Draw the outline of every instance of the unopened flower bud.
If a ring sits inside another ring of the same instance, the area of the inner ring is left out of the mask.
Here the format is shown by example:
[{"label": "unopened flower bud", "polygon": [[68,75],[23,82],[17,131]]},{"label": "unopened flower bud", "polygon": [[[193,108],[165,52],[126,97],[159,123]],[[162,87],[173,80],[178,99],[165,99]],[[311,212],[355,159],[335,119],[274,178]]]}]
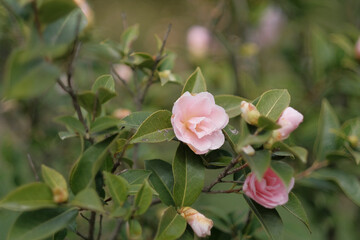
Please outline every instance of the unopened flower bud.
[{"label": "unopened flower bud", "polygon": [[192,228],[195,234],[199,237],[203,237],[210,236],[211,234],[211,229],[213,226],[213,221],[210,219],[205,217],[205,216],[194,209],[190,207],[184,207],[179,210],[179,214],[185,218],[187,222]]},{"label": "unopened flower bud", "polygon": [[113,66],[116,73],[121,79],[121,80],[126,82],[126,83],[130,81],[133,75],[133,70],[128,65],[124,64],[114,64]]},{"label": "unopened flower bud", "polygon": [[244,153],[250,156],[253,156],[255,154],[255,150],[254,149],[251,145],[248,145],[244,147],[243,146],[242,150]]},{"label": "unopened flower bud", "polygon": [[359,142],[359,141],[358,137],[354,135],[350,135],[349,137],[348,135],[348,140],[350,143],[352,147],[356,148],[358,146]]},{"label": "unopened flower bud", "polygon": [[200,58],[202,58],[207,54],[209,47],[211,39],[209,31],[205,27],[199,26],[194,26],[189,29],[187,36],[187,44],[189,52],[195,57]]},{"label": "unopened flower bud", "polygon": [[63,203],[67,201],[68,199],[68,193],[67,189],[65,189],[60,187],[56,187],[52,189],[53,195],[53,199],[55,203]]},{"label": "unopened flower bud", "polygon": [[81,10],[85,16],[87,20],[87,24],[91,26],[94,20],[94,15],[92,9],[91,9],[86,1],[87,0],[74,0],[74,1],[78,6]]},{"label": "unopened flower bud", "polygon": [[122,119],[126,117],[131,114],[131,111],[129,109],[119,108],[120,109],[116,109],[113,113],[113,116],[119,119]]},{"label": "unopened flower bud", "polygon": [[242,101],[240,106],[241,110],[241,117],[248,123],[252,125],[257,125],[259,117],[260,117],[260,113],[254,105],[245,101]]},{"label": "unopened flower bud", "polygon": [[273,133],[273,137],[278,141],[286,139],[290,134],[292,132],[296,129],[303,120],[303,115],[299,112],[291,107],[287,107],[283,112],[277,122],[277,124],[281,126],[281,128],[274,131]]}]

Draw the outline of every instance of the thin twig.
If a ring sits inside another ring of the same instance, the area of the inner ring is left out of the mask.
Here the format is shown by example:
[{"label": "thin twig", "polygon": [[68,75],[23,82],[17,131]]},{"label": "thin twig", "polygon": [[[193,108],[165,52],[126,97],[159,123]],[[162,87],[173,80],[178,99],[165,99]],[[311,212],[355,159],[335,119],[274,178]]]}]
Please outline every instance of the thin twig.
[{"label": "thin twig", "polygon": [[228,173],[239,161],[241,157],[241,155],[240,153],[237,157],[233,158],[229,165],[225,168],[225,170],[218,175],[217,179],[212,182],[209,186],[204,188],[203,191],[204,192],[210,192],[213,187],[218,183],[222,181],[222,179],[228,175],[230,174]]},{"label": "thin twig", "polygon": [[78,231],[74,232],[80,237],[85,240],[87,240],[87,238],[82,234]]},{"label": "thin twig", "polygon": [[100,214],[99,225],[99,229],[98,233],[97,240],[100,240],[102,232],[102,224],[103,216],[104,215]]},{"label": "thin twig", "polygon": [[203,190],[202,192],[210,194],[215,194],[230,193],[237,193],[241,191],[242,189],[243,188],[239,188],[237,189],[221,190],[213,191],[209,191]]},{"label": "thin twig", "polygon": [[116,240],[119,233],[121,229],[123,222],[123,220],[119,219],[117,222],[116,228],[114,230],[110,238],[108,239],[112,240]]},{"label": "thin twig", "polygon": [[111,70],[111,71],[115,77],[115,79],[120,81],[125,87],[125,88],[129,93],[132,97],[134,97],[134,93],[130,87],[129,86],[125,79],[124,79],[119,75],[114,67],[114,65],[112,65]]},{"label": "thin twig", "polygon": [[320,162],[314,162],[309,168],[304,171],[300,173],[296,176],[296,180],[309,176],[311,173],[319,169],[327,166],[328,164],[328,162],[327,161],[324,161]]},{"label": "thin twig", "polygon": [[90,222],[90,219],[86,217],[86,216],[81,213],[80,212],[80,216],[89,222]]},{"label": "thin twig", "polygon": [[88,239],[90,240],[94,240],[95,223],[96,219],[96,212],[92,211],[91,214],[89,228]]},{"label": "thin twig", "polygon": [[126,30],[128,26],[127,21],[127,16],[125,12],[122,12],[121,15],[122,20],[123,30]]},{"label": "thin twig", "polygon": [[36,182],[37,181],[39,181],[39,175],[38,175],[34,164],[30,154],[28,152],[27,157],[28,161],[31,168],[34,174]]},{"label": "thin twig", "polygon": [[117,157],[117,161],[113,166],[112,171],[111,169],[111,173],[114,173],[118,167],[119,167],[121,163],[121,159],[122,159],[128,146],[130,143],[130,139],[128,139],[124,146],[122,151],[119,157]]},{"label": "thin twig", "polygon": [[245,163],[245,164],[239,167],[232,170],[228,171],[227,175],[230,175],[239,171],[243,169],[248,166],[248,163]]},{"label": "thin twig", "polygon": [[33,10],[34,14],[34,19],[35,25],[38,35],[40,38],[41,39],[42,39],[41,24],[39,19],[39,15],[38,11],[37,2],[38,1],[34,0],[31,2],[31,6]]}]

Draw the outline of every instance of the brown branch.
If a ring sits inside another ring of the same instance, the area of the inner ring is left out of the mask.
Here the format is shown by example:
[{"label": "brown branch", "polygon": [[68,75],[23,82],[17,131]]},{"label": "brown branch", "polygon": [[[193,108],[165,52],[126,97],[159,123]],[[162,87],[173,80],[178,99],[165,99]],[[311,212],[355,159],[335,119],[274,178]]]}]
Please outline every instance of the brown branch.
[{"label": "brown branch", "polygon": [[86,216],[81,213],[80,212],[80,216],[86,220],[86,221],[90,222],[90,219],[86,217]]},{"label": "brown branch", "polygon": [[209,191],[203,190],[202,192],[210,194],[216,194],[231,193],[237,193],[241,191],[243,189],[241,188],[237,189],[233,189],[225,190]]},{"label": "brown branch", "polygon": [[97,240],[100,240],[102,232],[102,224],[103,216],[104,215],[100,214],[99,225],[99,230],[97,238]]},{"label": "brown branch", "polygon": [[94,240],[95,223],[96,219],[96,212],[93,211],[91,212],[90,223],[88,236],[88,240]]},{"label": "brown branch", "polygon": [[232,160],[229,165],[225,168],[225,170],[218,175],[217,179],[212,182],[209,186],[204,188],[203,191],[204,192],[210,192],[213,187],[218,183],[222,181],[222,179],[228,175],[229,175],[229,171],[238,163],[241,158],[241,154],[239,154],[239,155],[232,159]]},{"label": "brown branch", "polygon": [[39,175],[38,175],[34,164],[30,154],[28,152],[27,157],[28,161],[31,168],[34,174],[36,182],[37,181],[39,181]]},{"label": "brown branch", "polygon": [[110,238],[108,239],[112,240],[116,240],[119,233],[121,229],[123,222],[124,224],[123,220],[119,219],[117,222],[116,228],[114,230]]},{"label": "brown branch", "polygon": [[300,173],[296,176],[296,180],[298,180],[309,176],[313,172],[319,169],[327,166],[328,164],[328,162],[327,161],[323,161],[321,162],[314,162],[309,168],[304,171]]},{"label": "brown branch", "polygon": [[241,166],[230,171],[228,171],[227,175],[230,175],[239,171],[243,169],[248,166],[248,163],[245,163],[245,164]]},{"label": "brown branch", "polygon": [[33,10],[34,14],[34,19],[35,25],[38,35],[42,41],[42,38],[43,40],[41,28],[41,24],[39,19],[39,15],[38,11],[37,2],[38,1],[34,0],[31,2],[31,6]]},{"label": "brown branch", "polygon": [[75,232],[76,234],[77,235],[81,238],[85,240],[87,240],[87,238],[82,234],[78,231]]}]

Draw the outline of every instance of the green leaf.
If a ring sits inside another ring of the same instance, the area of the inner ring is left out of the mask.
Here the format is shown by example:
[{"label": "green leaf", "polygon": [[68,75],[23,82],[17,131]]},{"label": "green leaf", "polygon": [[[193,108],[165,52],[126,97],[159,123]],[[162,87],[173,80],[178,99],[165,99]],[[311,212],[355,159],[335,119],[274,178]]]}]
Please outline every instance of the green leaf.
[{"label": "green leaf", "polygon": [[106,102],[112,98],[116,96],[115,87],[115,83],[112,75],[107,74],[109,75],[103,75],[97,78],[92,87],[92,91],[96,93],[101,104],[105,103]]},{"label": "green leaf", "polygon": [[112,136],[90,147],[81,155],[72,168],[70,175],[70,187],[74,194],[76,194],[90,185],[95,177],[96,174],[99,170],[111,146],[116,142],[117,136]]},{"label": "green leaf", "polygon": [[0,201],[0,207],[3,208],[15,211],[26,211],[38,209],[42,208],[55,207],[56,205],[53,200],[53,194],[51,190],[46,183],[35,182],[37,183],[31,183],[20,187],[16,189],[11,192]]},{"label": "green leaf", "polygon": [[22,213],[17,219],[11,229],[8,235],[7,240],[40,240],[51,236],[62,229],[67,227],[67,225],[75,221],[78,211],[75,209],[66,209],[59,208],[55,209],[43,209],[35,211],[27,212]]},{"label": "green leaf", "polygon": [[123,49],[124,53],[127,54],[130,52],[131,44],[138,38],[139,32],[139,25],[137,24],[126,29],[122,34],[121,38],[121,42]]},{"label": "green leaf", "polygon": [[128,195],[128,183],[123,177],[114,175],[110,173],[106,172],[103,172],[105,180],[105,184],[109,190],[111,197],[115,204],[116,202],[116,206],[122,206],[126,200]]},{"label": "green leaf", "polygon": [[58,133],[59,136],[61,140],[64,140],[70,138],[76,137],[79,136],[75,133],[71,132],[68,132],[62,131]]},{"label": "green leaf", "polygon": [[151,172],[151,171],[139,169],[130,169],[126,171],[121,173],[120,176],[121,176],[127,180],[130,185],[137,184],[142,184],[146,178],[147,179],[150,176]]},{"label": "green leaf", "polygon": [[190,76],[185,83],[181,94],[183,94],[187,91],[190,93],[198,93],[207,91],[206,83],[202,73],[199,67],[190,75]]},{"label": "green leaf", "polygon": [[285,89],[275,89],[266,92],[261,95],[259,100],[256,105],[256,107],[260,113],[262,115],[274,121],[277,121],[283,111],[289,106],[290,102],[290,96],[287,90]]},{"label": "green leaf", "polygon": [[272,145],[272,149],[278,151],[284,151],[288,152],[292,154],[298,159],[302,162],[305,163],[307,162],[308,153],[306,149],[301,147],[295,146],[291,147],[286,144],[282,142],[277,142]]},{"label": "green leaf", "polygon": [[147,53],[139,52],[135,52],[137,53],[133,53],[130,55],[133,60],[132,64],[137,65],[137,67],[141,68],[145,68],[152,69],[155,63],[154,57],[151,55]]},{"label": "green leaf", "polygon": [[135,213],[136,215],[140,215],[144,214],[149,207],[152,201],[152,197],[153,193],[151,188],[147,180],[146,179],[138,192],[135,197],[134,204],[134,205],[136,209]]},{"label": "green leaf", "polygon": [[60,71],[57,67],[46,61],[41,58],[35,58],[31,57],[29,53],[23,50],[17,50],[12,53],[8,59],[6,65],[5,69],[3,93],[5,97],[10,98],[21,99],[25,99],[34,97],[38,96],[46,91],[56,84],[56,80],[60,75]]},{"label": "green leaf", "polygon": [[258,125],[257,123],[258,128],[260,128],[268,130],[274,130],[280,128],[280,126],[274,121],[264,116],[260,116],[258,120]]},{"label": "green leaf", "polygon": [[161,218],[155,238],[155,240],[174,240],[179,238],[184,232],[187,224],[185,218],[178,214],[174,207],[168,207],[164,212]]},{"label": "green leaf", "polygon": [[292,214],[302,222],[303,222],[311,234],[311,231],[307,215],[300,201],[294,193],[290,193],[288,202],[284,205],[281,206],[284,208]]},{"label": "green leaf", "polygon": [[151,114],[150,112],[140,111],[142,112],[134,112],[129,115],[123,119],[121,120],[120,125],[123,126],[137,129]]},{"label": "green leaf", "polygon": [[294,174],[294,170],[291,166],[284,162],[280,161],[272,161],[271,163],[271,167],[274,172],[278,175],[285,185],[287,187],[288,187]]},{"label": "green leaf", "polygon": [[139,222],[135,219],[130,219],[127,223],[127,233],[128,239],[134,240],[139,239],[143,239],[141,238],[142,234],[142,228]]},{"label": "green leaf", "polygon": [[93,133],[103,131],[110,128],[118,126],[121,120],[117,118],[109,116],[104,116],[96,118],[91,124],[90,129],[90,131]]},{"label": "green leaf", "polygon": [[77,6],[74,1],[58,0],[48,0],[43,2],[40,6],[38,10],[38,14],[40,22],[45,24],[53,22],[59,19],[60,18],[65,16],[70,13],[73,9],[77,7]]},{"label": "green leaf", "polygon": [[79,24],[79,34],[86,27],[87,23],[86,17],[85,17],[80,9],[76,7],[76,9],[66,16],[46,26],[43,32],[43,38],[46,44],[53,46],[61,44],[68,44],[74,41],[77,33],[76,29]]},{"label": "green leaf", "polygon": [[145,161],[145,169],[151,171],[152,173],[149,178],[150,181],[152,185],[159,195],[160,200],[165,204],[168,205],[175,205],[172,194],[174,182],[174,178],[172,172],[172,165],[162,160],[156,159],[154,160],[149,160]]},{"label": "green leaf", "polygon": [[281,239],[283,224],[281,219],[278,213],[275,209],[268,209],[261,206],[255,202],[253,201],[245,195],[243,195],[247,203],[259,221],[270,239],[275,240]]},{"label": "green leaf", "polygon": [[261,151],[256,151],[254,155],[252,156],[248,156],[250,155],[243,154],[243,157],[249,165],[252,171],[256,176],[259,181],[262,179],[264,174],[269,167],[270,165],[271,159],[271,155],[270,151],[266,150],[259,150]]},{"label": "green leaf", "polygon": [[248,101],[244,98],[238,97],[239,96],[229,95],[219,95],[215,96],[215,103],[220,106],[224,108],[230,119],[231,118],[241,115],[241,111],[240,106],[242,101]]},{"label": "green leaf", "polygon": [[348,198],[352,200],[353,202],[359,206],[360,206],[360,183],[357,177],[348,173],[343,172],[339,170],[326,169],[322,169],[315,172],[311,175],[312,177],[325,180],[329,180],[334,182],[341,188]]},{"label": "green leaf", "polygon": [[90,91],[82,91],[77,94],[78,101],[81,107],[82,107],[92,116],[96,117],[100,115],[101,111],[101,104],[98,97],[97,98],[96,94]]},{"label": "green leaf", "polygon": [[166,110],[159,110],[148,117],[140,126],[136,132],[132,137],[131,143],[137,143],[142,142],[153,143],[158,142],[169,141],[175,137],[170,118],[171,118],[172,113]]},{"label": "green leaf", "polygon": [[80,134],[85,135],[85,129],[82,123],[76,118],[72,116],[62,116],[56,118],[55,121],[66,126],[69,130],[80,133]]},{"label": "green leaf", "polygon": [[211,169],[212,168],[219,168],[228,166],[232,159],[232,155],[228,152],[224,150],[220,149],[218,149],[210,152],[204,156],[202,156],[206,163],[206,167]]},{"label": "green leaf", "polygon": [[330,105],[327,100],[323,100],[319,119],[318,126],[318,131],[316,139],[314,146],[314,151],[317,161],[322,161],[326,159],[326,155],[332,151],[337,150],[337,137],[332,131],[332,129],[338,129],[340,126],[339,121],[334,111]]},{"label": "green leaf", "polygon": [[73,206],[80,207],[78,208],[86,209],[98,212],[104,212],[103,206],[99,197],[95,190],[91,188],[86,188],[78,193],[75,197],[71,202],[70,204]]},{"label": "green leaf", "polygon": [[58,172],[55,170],[44,165],[41,166],[42,177],[45,183],[52,189],[57,188],[61,188],[67,191],[67,185],[66,181],[62,175]]},{"label": "green leaf", "polygon": [[177,207],[190,206],[195,202],[203,189],[205,176],[204,168],[201,157],[192,152],[186,145],[180,144],[177,150],[173,163],[174,187],[174,197],[175,203]]},{"label": "green leaf", "polygon": [[165,70],[163,71],[159,71],[158,74],[160,79],[161,85],[162,86],[164,86],[166,83],[171,82],[177,82],[177,80],[174,74],[172,74],[170,70]]}]

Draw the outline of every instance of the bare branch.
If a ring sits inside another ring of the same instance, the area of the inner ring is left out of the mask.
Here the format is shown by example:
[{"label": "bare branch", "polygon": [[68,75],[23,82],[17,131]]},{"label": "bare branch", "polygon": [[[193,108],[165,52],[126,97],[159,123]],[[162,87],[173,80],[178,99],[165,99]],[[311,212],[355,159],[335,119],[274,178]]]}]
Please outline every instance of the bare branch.
[{"label": "bare branch", "polygon": [[37,181],[39,181],[39,177],[37,173],[36,169],[30,154],[28,152],[27,157],[28,161],[31,168],[34,174],[36,182]]}]

